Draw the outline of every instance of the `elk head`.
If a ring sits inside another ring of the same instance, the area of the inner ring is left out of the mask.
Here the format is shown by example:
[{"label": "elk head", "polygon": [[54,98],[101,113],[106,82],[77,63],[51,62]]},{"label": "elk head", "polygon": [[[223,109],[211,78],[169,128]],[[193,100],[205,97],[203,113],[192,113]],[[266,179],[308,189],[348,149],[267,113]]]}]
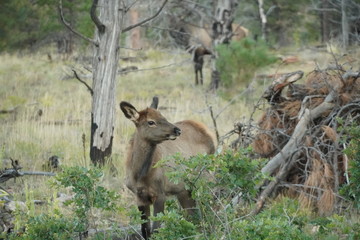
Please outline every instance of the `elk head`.
[{"label": "elk head", "polygon": [[154,96],[151,106],[141,111],[137,111],[136,108],[129,103],[124,101],[120,103],[120,107],[126,118],[127,118],[134,122],[137,129],[137,136],[148,142],[155,144],[161,143],[166,140],[175,140],[181,134],[181,130],[177,127],[171,123],[157,110],[158,102],[158,98]]}]

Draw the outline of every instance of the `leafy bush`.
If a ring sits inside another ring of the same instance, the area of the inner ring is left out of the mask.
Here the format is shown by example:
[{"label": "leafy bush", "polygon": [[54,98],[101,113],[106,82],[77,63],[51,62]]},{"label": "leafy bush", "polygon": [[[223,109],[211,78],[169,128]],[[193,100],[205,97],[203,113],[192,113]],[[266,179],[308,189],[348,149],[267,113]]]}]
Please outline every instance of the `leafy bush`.
[{"label": "leafy bush", "polygon": [[63,187],[70,187],[75,194],[73,198],[65,202],[65,205],[74,205],[74,212],[78,219],[76,230],[79,232],[86,231],[88,227],[90,214],[92,208],[95,208],[108,211],[117,209],[117,201],[119,197],[114,191],[110,191],[99,185],[103,174],[99,168],[92,168],[88,169],[76,166],[77,167],[65,167],[62,172],[55,177],[56,181],[56,185],[58,188]]},{"label": "leafy bush", "polygon": [[227,44],[219,45],[217,49],[219,56],[216,63],[217,67],[220,72],[223,85],[227,88],[246,84],[254,77],[255,71],[262,67],[266,66],[276,61],[276,58],[270,54],[265,43],[260,41],[257,42],[251,39],[245,38],[245,39]]},{"label": "leafy bush", "polygon": [[61,215],[54,215],[40,214],[42,215],[35,216],[28,219],[26,226],[26,232],[23,234],[19,234],[15,233],[10,236],[9,239],[26,240],[44,239],[51,240],[66,240],[74,238],[75,226],[74,221]]},{"label": "leafy bush", "polygon": [[[118,203],[119,196],[114,192],[106,189],[100,185],[100,181],[103,176],[101,169],[93,167],[89,169],[77,166],[75,167],[63,167],[63,171],[56,176],[55,180],[52,184],[57,188],[71,188],[75,195],[69,200],[65,201],[65,206],[73,205],[73,213],[66,217],[61,213],[55,201],[50,205],[48,214],[35,215],[34,211],[29,211],[21,225],[23,226],[25,221],[25,227],[24,231],[20,229],[8,237],[11,239],[24,239],[28,240],[41,239],[57,240],[68,239],[74,239],[81,235],[88,230],[90,220],[93,216],[94,208],[104,211],[112,211],[119,210]],[[94,236],[95,239],[105,239],[106,236],[103,234]]]},{"label": "leafy bush", "polygon": [[158,214],[158,216],[152,218],[152,220],[161,221],[164,223],[164,227],[157,230],[152,239],[158,240],[179,239],[183,239],[192,238],[200,234],[197,230],[195,225],[184,218],[184,216],[175,210],[171,210],[166,212],[166,214]]},{"label": "leafy bush", "polygon": [[[187,189],[191,190],[193,199],[195,199],[198,209],[198,216],[193,217],[192,221],[197,226],[201,226],[201,231],[193,228],[193,224],[180,217],[182,214],[182,210],[176,206],[172,205],[167,207],[168,211],[159,218],[164,224],[164,228],[158,231],[161,236],[159,239],[164,239],[165,233],[173,233],[180,237],[181,233],[175,231],[174,228],[183,229],[182,236],[191,236],[199,234],[198,231],[209,236],[216,236],[222,233],[227,226],[228,222],[236,217],[235,209],[231,205],[231,200],[241,192],[241,198],[245,205],[255,197],[256,191],[256,185],[262,180],[261,167],[261,161],[250,159],[250,148],[237,152],[228,151],[218,155],[198,155],[188,159],[185,159],[178,155],[174,157],[178,166],[182,166],[173,171],[168,172],[168,176],[172,182],[179,183],[177,182],[184,181]],[[168,160],[163,160],[157,164],[165,164]],[[157,233],[154,238],[157,239]]]},{"label": "leafy bush", "polygon": [[360,127],[353,125],[353,126],[346,128],[345,131],[348,132],[348,137],[350,140],[348,147],[344,152],[350,158],[349,165],[349,178],[350,184],[343,186],[340,191],[341,194],[348,199],[354,202],[355,207],[360,208]]}]

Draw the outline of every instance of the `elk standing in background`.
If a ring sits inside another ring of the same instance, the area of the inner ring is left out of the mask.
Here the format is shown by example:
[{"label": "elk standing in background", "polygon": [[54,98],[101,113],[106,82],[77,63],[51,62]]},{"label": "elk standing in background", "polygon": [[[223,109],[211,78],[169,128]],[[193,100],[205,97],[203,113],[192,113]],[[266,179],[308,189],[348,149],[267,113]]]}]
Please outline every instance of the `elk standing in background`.
[{"label": "elk standing in background", "polygon": [[[153,167],[160,160],[178,153],[187,158],[201,153],[206,154],[212,154],[215,150],[215,140],[207,127],[198,121],[187,120],[172,124],[165,119],[157,109],[158,102],[158,98],[154,97],[150,108],[138,111],[129,102],[121,102],[120,107],[126,117],[135,123],[136,131],[131,139],[126,161],[126,185],[137,197],[138,208],[142,215],[142,219],[146,221],[141,227],[142,234],[145,239],[149,239],[151,232],[149,219],[150,213],[150,205],[154,205],[154,216],[164,211],[164,207],[166,196],[175,195],[179,201],[182,207],[192,214],[195,206],[195,203],[189,191],[185,189],[185,185],[181,182],[177,184],[170,182],[165,175],[166,167]],[[174,169],[178,168],[170,158],[165,166]],[[152,230],[153,231],[160,227],[160,222],[154,222]]]},{"label": "elk standing in background", "polygon": [[[195,72],[195,84],[198,85],[198,72],[200,75],[200,84],[203,84],[202,75],[202,69],[204,61],[204,55],[211,55],[213,54],[210,49],[212,49],[212,43],[213,41],[211,37],[212,33],[212,29],[207,24],[202,27],[198,26],[187,23],[182,20],[177,20],[172,17],[171,23],[177,31],[171,31],[170,34],[174,39],[177,44],[181,45],[186,48],[189,53],[193,53],[193,60]],[[232,24],[232,35],[228,38],[232,41],[239,41],[244,38],[248,36],[249,30],[243,27],[238,24]]]},{"label": "elk standing in background", "polygon": [[204,62],[204,55],[212,55],[212,52],[202,46],[197,46],[193,51],[193,57],[195,76],[195,84],[198,85],[199,83],[198,75],[200,75],[200,84],[203,85],[203,75],[202,70]]}]

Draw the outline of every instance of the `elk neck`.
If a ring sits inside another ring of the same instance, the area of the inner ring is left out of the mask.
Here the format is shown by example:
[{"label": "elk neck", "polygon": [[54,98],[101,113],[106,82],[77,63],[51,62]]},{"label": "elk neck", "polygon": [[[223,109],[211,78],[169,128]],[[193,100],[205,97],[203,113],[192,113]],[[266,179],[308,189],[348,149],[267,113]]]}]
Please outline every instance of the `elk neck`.
[{"label": "elk neck", "polygon": [[152,143],[149,142],[135,135],[134,138],[133,147],[133,151],[131,159],[132,163],[134,176],[135,180],[139,180],[147,175],[152,164],[153,160],[154,153],[156,148],[156,144]]}]

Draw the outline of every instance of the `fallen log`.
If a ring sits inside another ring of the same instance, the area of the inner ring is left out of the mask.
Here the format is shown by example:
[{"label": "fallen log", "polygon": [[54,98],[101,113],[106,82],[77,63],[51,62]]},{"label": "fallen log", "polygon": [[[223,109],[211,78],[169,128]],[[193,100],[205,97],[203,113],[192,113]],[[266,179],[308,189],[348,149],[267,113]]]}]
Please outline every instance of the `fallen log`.
[{"label": "fallen log", "polygon": [[18,171],[18,169],[14,168],[10,169],[0,170],[0,183],[6,182],[7,181],[12,178],[15,178],[24,176],[29,175],[48,176],[54,176],[57,174],[50,172],[43,172],[37,171],[33,172],[27,171]]}]

